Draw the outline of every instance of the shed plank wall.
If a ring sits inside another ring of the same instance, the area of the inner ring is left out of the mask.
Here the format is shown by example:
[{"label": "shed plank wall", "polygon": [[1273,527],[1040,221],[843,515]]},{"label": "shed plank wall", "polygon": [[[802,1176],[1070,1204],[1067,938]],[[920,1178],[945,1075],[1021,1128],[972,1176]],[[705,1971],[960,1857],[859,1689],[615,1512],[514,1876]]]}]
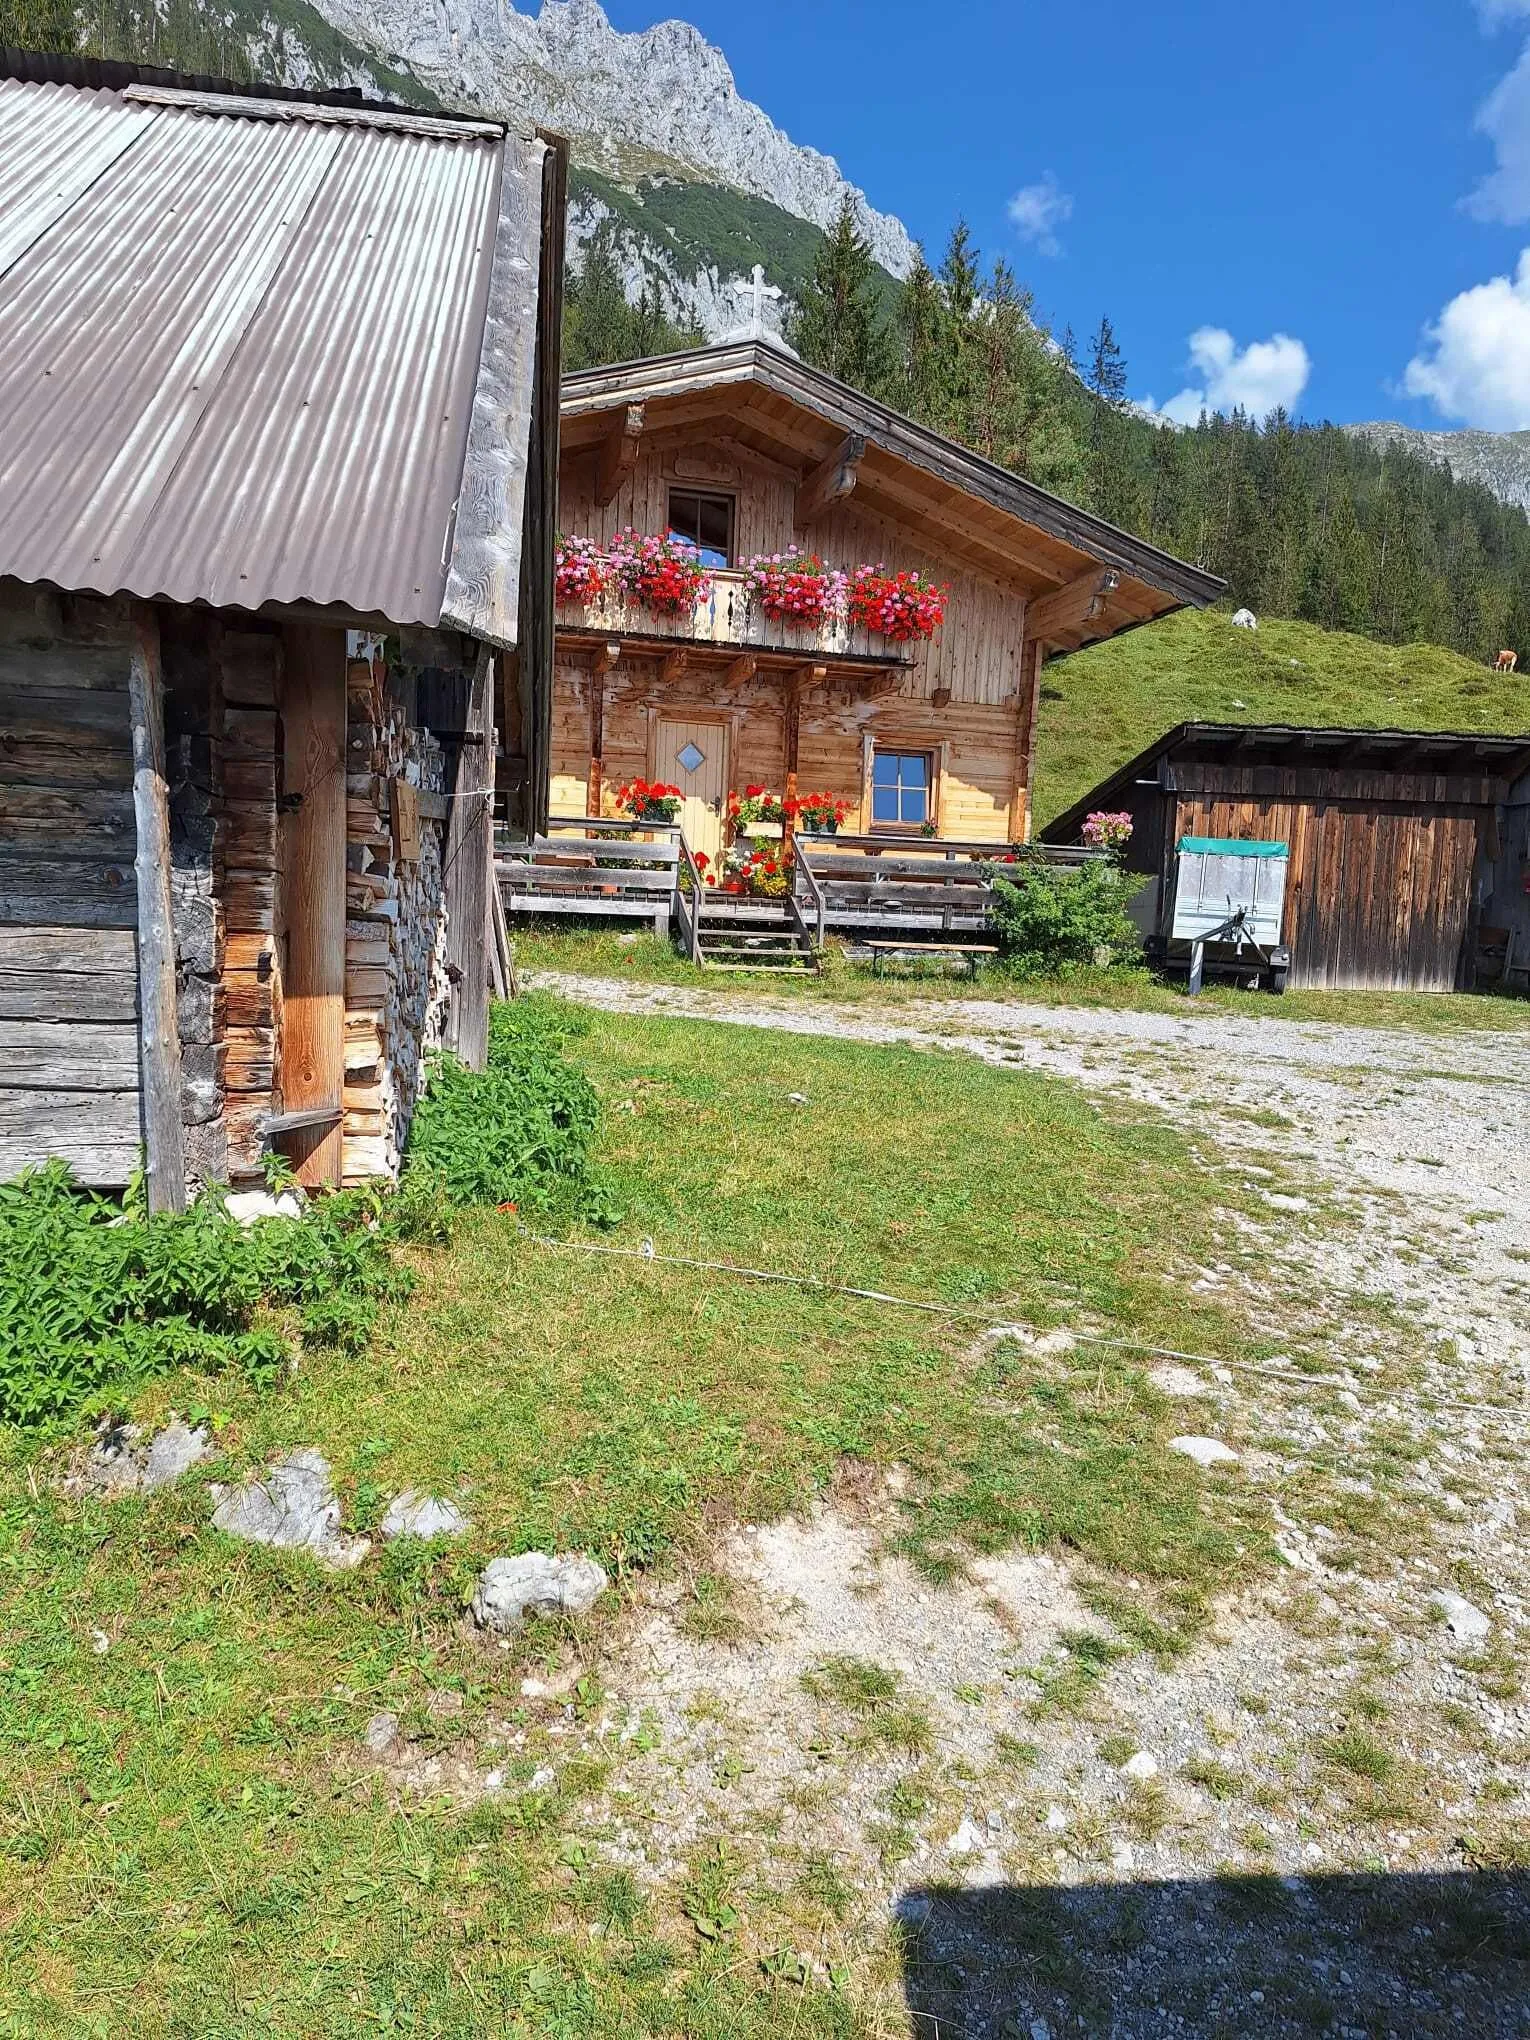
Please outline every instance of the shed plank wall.
[{"label": "shed plank wall", "polygon": [[103,603],[68,601],[0,584],[0,1180],[47,1156],[60,1156],[87,1184],[120,1185],[137,1165],[141,1140],[137,1032],[136,904],[127,628]]}]

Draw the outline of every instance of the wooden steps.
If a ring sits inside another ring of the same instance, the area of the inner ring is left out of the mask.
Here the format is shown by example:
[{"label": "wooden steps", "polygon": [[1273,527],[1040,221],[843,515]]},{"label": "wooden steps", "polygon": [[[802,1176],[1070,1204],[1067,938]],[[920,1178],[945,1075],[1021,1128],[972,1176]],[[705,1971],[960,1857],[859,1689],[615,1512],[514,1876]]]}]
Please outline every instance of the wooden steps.
[{"label": "wooden steps", "polygon": [[785,901],[763,900],[702,900],[697,942],[703,969],[774,976],[815,976],[819,974],[818,953],[803,934]]}]

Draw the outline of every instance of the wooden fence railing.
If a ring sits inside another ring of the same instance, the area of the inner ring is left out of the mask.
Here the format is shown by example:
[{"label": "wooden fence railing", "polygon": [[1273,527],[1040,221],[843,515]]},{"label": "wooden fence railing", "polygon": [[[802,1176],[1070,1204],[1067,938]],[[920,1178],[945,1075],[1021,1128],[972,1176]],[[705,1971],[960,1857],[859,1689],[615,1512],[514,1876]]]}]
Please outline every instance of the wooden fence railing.
[{"label": "wooden fence railing", "polygon": [[648,919],[657,933],[668,933],[674,913],[683,840],[678,825],[663,827],[587,818],[564,822],[553,818],[546,833],[530,840],[502,836],[496,840],[496,873],[507,913]]},{"label": "wooden fence railing", "polygon": [[975,934],[988,930],[993,888],[986,866],[1027,859],[1073,868],[1098,860],[1104,853],[1071,848],[1058,851],[1049,846],[1021,846],[940,839],[853,836],[813,837],[797,836],[792,894],[805,918],[811,912],[820,944],[829,932],[886,932],[930,935]]}]

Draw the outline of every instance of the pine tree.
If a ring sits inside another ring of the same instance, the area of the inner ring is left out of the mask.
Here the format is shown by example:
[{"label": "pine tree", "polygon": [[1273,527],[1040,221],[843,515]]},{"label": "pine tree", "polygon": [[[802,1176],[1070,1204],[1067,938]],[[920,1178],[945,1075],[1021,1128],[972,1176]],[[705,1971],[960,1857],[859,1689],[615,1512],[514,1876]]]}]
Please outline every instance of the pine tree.
[{"label": "pine tree", "polygon": [[565,370],[575,370],[681,351],[702,344],[700,330],[680,326],[667,315],[656,279],[646,279],[637,305],[628,302],[624,280],[617,262],[611,223],[604,221],[585,250],[583,269],[576,274],[570,267],[565,283],[563,354]]},{"label": "pine tree", "polygon": [[926,425],[939,422],[944,307],[939,285],[920,251],[916,255],[915,265],[900,294],[893,329],[894,356],[889,385],[889,400],[908,415]]},{"label": "pine tree", "polygon": [[1134,508],[1130,473],[1129,434],[1123,418],[1129,374],[1109,317],[1104,315],[1090,344],[1085,381],[1091,404],[1089,447],[1090,496],[1096,510],[1117,524],[1130,521]]},{"label": "pine tree", "polygon": [[0,0],[0,46],[48,52],[72,53],[80,48],[80,35],[76,9],[68,0]]},{"label": "pine tree", "polygon": [[863,391],[875,392],[885,386],[891,369],[891,352],[879,313],[876,262],[858,228],[851,202],[847,196],[833,228],[820,245],[811,276],[789,327],[788,337],[803,359]]}]

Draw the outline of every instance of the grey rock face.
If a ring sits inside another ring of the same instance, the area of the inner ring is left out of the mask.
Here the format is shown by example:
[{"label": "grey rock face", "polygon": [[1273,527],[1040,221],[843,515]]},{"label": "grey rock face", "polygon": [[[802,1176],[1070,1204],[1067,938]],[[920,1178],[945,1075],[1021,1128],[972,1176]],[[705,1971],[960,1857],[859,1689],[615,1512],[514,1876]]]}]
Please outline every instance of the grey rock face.
[{"label": "grey rock face", "polygon": [[346,1536],[340,1532],[340,1512],[327,1462],[315,1448],[302,1448],[273,1463],[264,1480],[254,1480],[221,1493],[212,1519],[215,1526],[232,1536],[281,1549],[304,1550],[332,1569],[347,1569],[358,1565],[371,1549],[368,1540]]},{"label": "grey rock face", "polygon": [[483,1572],[471,1605],[474,1619],[480,1626],[504,1635],[516,1632],[528,1614],[584,1616],[610,1584],[604,1570],[591,1559],[576,1555],[555,1558],[543,1553],[531,1553],[512,1558],[494,1559]]},{"label": "grey rock face", "polygon": [[469,1520],[452,1501],[420,1495],[413,1490],[408,1490],[394,1498],[384,1516],[380,1527],[383,1538],[390,1541],[406,1537],[424,1540],[463,1535],[469,1527]]},{"label": "grey rock face", "polygon": [[74,1485],[111,1495],[151,1491],[172,1482],[210,1455],[210,1436],[205,1428],[192,1429],[177,1419],[148,1441],[138,1425],[114,1426],[102,1432]]}]

